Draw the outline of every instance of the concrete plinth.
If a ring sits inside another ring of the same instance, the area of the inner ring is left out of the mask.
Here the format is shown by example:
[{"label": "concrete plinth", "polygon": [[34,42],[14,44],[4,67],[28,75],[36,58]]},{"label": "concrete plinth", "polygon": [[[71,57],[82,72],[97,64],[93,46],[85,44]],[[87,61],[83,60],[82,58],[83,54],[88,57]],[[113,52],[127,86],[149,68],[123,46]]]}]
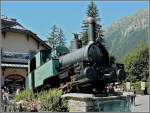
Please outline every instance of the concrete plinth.
[{"label": "concrete plinth", "polygon": [[127,106],[127,101],[129,101],[129,96],[122,95],[118,96],[99,97],[97,97],[91,94],[74,93],[69,93],[64,95],[63,96],[64,99],[65,97],[68,101],[69,112],[95,112],[104,111],[108,112],[106,111],[110,111],[114,112],[111,110],[118,111],[130,111],[130,107],[129,102]]}]

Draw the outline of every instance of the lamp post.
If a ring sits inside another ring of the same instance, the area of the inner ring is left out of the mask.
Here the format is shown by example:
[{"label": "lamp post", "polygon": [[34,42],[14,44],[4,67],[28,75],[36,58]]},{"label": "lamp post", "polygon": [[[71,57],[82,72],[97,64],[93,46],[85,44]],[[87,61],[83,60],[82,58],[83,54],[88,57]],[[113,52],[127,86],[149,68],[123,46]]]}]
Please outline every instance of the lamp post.
[{"label": "lamp post", "polygon": [[[2,81],[2,74],[1,61],[1,57],[2,53],[1,55],[2,51],[2,41],[1,37],[3,36],[0,36],[0,87],[1,89]],[[1,34],[0,33],[0,35],[1,35]]]}]

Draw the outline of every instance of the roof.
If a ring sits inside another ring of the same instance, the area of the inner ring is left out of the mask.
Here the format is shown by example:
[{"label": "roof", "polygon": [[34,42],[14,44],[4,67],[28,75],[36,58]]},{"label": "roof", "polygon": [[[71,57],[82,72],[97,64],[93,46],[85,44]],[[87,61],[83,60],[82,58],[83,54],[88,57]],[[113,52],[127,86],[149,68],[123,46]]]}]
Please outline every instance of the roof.
[{"label": "roof", "polygon": [[22,26],[21,24],[16,21],[16,19],[13,19],[3,18],[1,19],[2,29],[1,27],[2,32],[17,32],[24,33],[32,37],[33,38],[46,48],[49,49],[50,49],[52,48],[41,39],[36,35],[38,34],[36,34]]}]

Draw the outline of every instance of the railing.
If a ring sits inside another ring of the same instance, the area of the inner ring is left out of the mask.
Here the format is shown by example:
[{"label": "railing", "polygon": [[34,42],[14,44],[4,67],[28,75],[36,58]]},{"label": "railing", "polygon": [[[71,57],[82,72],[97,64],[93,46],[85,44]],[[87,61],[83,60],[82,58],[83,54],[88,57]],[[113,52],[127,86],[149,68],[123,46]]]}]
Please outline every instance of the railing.
[{"label": "railing", "polygon": [[17,106],[11,103],[7,104],[6,104],[2,102],[1,103],[1,112],[15,112],[20,111],[15,107]]},{"label": "railing", "polygon": [[2,61],[7,62],[18,62],[27,63],[27,61],[31,58],[31,54],[30,53],[26,53],[12,52],[2,52]]},{"label": "railing", "polygon": [[10,100],[11,101],[7,101],[2,99],[2,94],[1,97],[1,105],[0,103],[1,107],[0,105],[1,109],[0,111],[3,112],[18,112],[17,106],[13,100],[14,96],[12,95],[9,96]]}]

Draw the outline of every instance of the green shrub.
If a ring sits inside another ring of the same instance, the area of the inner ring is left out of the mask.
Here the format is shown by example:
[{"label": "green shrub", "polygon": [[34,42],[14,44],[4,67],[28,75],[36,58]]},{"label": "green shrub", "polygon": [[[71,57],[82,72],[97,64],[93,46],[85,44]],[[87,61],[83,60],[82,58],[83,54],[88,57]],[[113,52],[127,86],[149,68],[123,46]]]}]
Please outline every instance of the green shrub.
[{"label": "green shrub", "polygon": [[20,91],[18,95],[16,95],[14,99],[17,107],[18,105],[16,104],[21,102],[23,105],[23,111],[25,112],[29,112],[30,110],[29,111],[31,101],[34,99],[35,99],[35,95],[32,90],[22,90],[24,91]]},{"label": "green shrub", "polygon": [[18,102],[21,100],[28,101],[34,98],[34,95],[32,90],[22,90],[24,91],[20,91],[18,95],[15,96],[15,101]]},{"label": "green shrub", "polygon": [[56,89],[54,89],[47,91],[43,91],[39,93],[33,93],[33,91],[31,90],[25,90],[20,92],[18,96],[17,94],[15,97],[15,101],[18,102],[22,100],[24,104],[24,108],[23,108],[24,110],[22,111],[29,111],[29,108],[32,102],[38,103],[39,101],[40,103],[40,111],[44,111],[59,112],[64,112],[68,111],[67,106],[67,101],[60,96],[62,96],[62,92],[60,90]]},{"label": "green shrub", "polygon": [[67,101],[62,98],[61,95],[62,97],[62,92],[57,89],[51,89],[53,90],[45,91],[41,92],[38,96],[39,101],[40,99],[41,105],[41,111],[45,111],[58,112],[63,112],[67,111]]}]

